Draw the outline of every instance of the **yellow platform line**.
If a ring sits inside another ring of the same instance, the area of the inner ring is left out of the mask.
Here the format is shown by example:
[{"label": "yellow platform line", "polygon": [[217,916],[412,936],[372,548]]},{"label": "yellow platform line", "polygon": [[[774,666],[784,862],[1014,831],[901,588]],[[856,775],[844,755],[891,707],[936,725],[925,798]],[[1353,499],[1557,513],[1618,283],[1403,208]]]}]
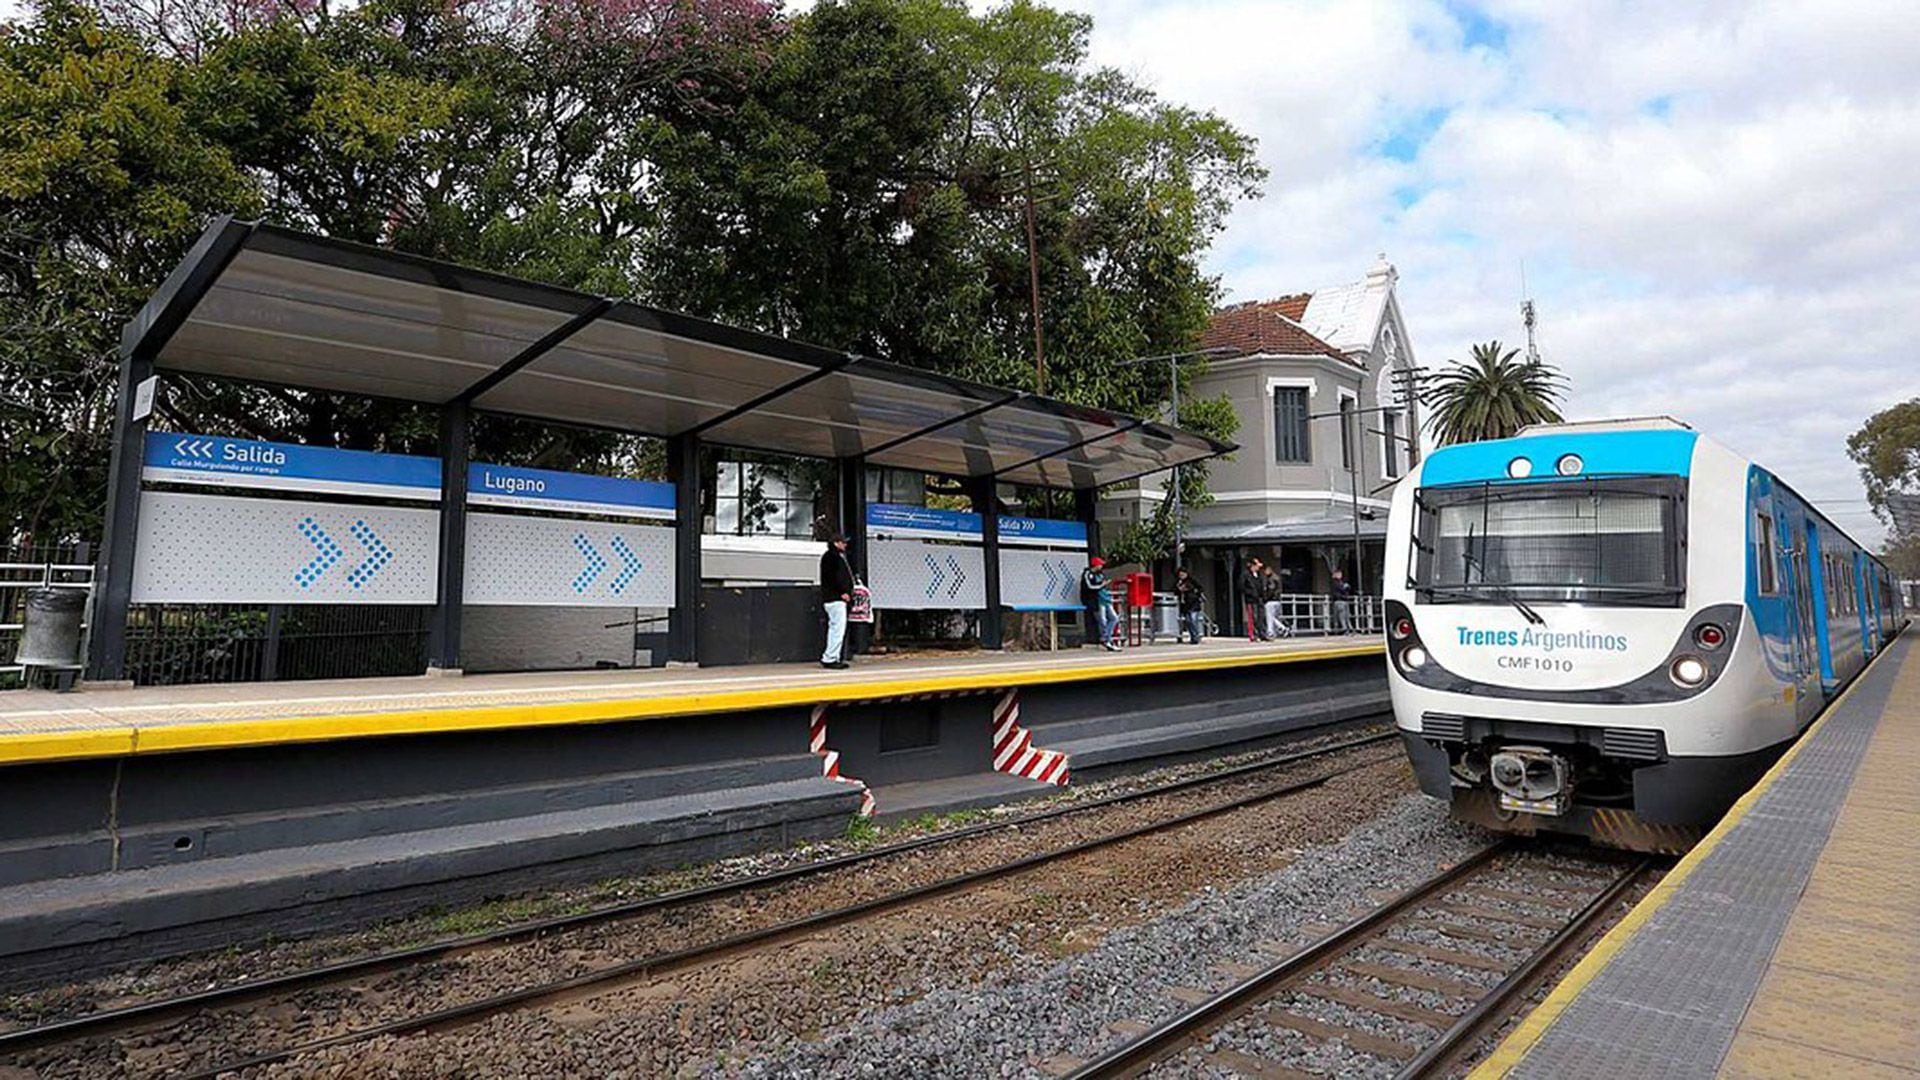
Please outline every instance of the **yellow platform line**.
[{"label": "yellow platform line", "polygon": [[1890,640],[1775,764],[1730,809],[1718,824],[1643,898],[1582,959],[1504,1041],[1468,1075],[1468,1080],[1496,1080],[1511,1072],[1634,935],[1675,895],[1684,882],[1745,816],[1864,679],[1866,673],[1892,649]]},{"label": "yellow platform line", "polygon": [[1384,645],[1371,643],[1325,649],[1017,670],[992,668],[937,676],[913,676],[846,683],[811,683],[761,689],[664,693],[651,696],[523,704],[439,707],[114,727],[60,732],[0,734],[0,764],[62,760],[373,737],[476,731],[635,720],[840,703],[938,693],[988,690],[1189,672],[1222,670],[1382,654]]}]

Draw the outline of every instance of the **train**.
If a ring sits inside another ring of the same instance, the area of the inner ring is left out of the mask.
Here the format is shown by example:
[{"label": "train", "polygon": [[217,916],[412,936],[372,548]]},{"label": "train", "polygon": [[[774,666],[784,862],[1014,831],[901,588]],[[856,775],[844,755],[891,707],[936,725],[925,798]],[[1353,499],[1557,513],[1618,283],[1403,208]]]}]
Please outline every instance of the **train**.
[{"label": "train", "polygon": [[1506,833],[1573,835],[1607,847],[1678,854],[1694,844],[1907,624],[1904,600],[1888,568],[1776,475],[1671,417],[1531,425],[1510,438],[1447,446],[1427,455],[1396,487],[1390,504],[1382,597],[1390,694],[1396,724],[1422,791],[1450,803],[1452,816]]}]

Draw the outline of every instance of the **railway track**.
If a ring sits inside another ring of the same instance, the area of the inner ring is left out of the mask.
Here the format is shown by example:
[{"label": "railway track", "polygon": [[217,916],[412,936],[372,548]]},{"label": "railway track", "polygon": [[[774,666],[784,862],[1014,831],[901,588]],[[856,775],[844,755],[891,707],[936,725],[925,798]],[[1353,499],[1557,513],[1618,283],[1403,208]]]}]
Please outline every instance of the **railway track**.
[{"label": "railway track", "polygon": [[1584,864],[1505,841],[1482,850],[1282,960],[1270,962],[1156,1027],[1144,1030],[1069,1072],[1070,1080],[1101,1080],[1142,1075],[1169,1066],[1178,1074],[1224,1073],[1271,1078],[1329,1075],[1389,1075],[1401,1080],[1446,1075],[1486,1032],[1579,945],[1652,868],[1648,858],[1627,864],[1599,855]]},{"label": "railway track", "polygon": [[1189,810],[1038,853],[691,945],[614,962],[565,978],[554,979],[377,1022],[352,1025],[331,1034],[236,1052],[219,1038],[218,1016],[283,1011],[304,1019],[303,1002],[322,994],[349,994],[457,959],[468,959],[520,943],[726,899],[918,851],[1103,809],[1231,783],[1398,739],[1391,730],[1275,756],[1163,784],[937,834],[755,876],[420,946],[0,1033],[0,1063],[56,1065],[73,1060],[62,1051],[125,1040],[151,1046],[156,1040],[172,1045],[167,1074],[200,1078],[285,1061],[301,1054],[379,1037],[443,1031],[505,1012],[564,1003],[878,915],[1031,870],[1037,867],[1311,790],[1341,776],[1394,760],[1398,755],[1374,756],[1298,779],[1263,786]]}]

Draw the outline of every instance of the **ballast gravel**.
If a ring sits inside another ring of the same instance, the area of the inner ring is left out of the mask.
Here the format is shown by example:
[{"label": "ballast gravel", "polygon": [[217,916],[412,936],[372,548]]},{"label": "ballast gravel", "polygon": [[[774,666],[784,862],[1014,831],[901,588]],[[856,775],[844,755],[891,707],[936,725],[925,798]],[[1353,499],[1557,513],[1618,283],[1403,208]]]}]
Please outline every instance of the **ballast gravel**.
[{"label": "ballast gravel", "polygon": [[[1031,965],[1015,965],[975,986],[933,989],[915,1001],[872,1008],[854,1022],[810,1041],[792,1038],[762,1045],[753,1059],[718,1061],[701,1072],[776,1078],[899,1076],[1045,1077],[1062,1057],[1092,1058],[1122,1038],[1111,1026],[1130,1022],[1159,1023],[1186,1008],[1176,993],[1219,989],[1232,981],[1222,966],[1270,963],[1272,943],[1304,940],[1373,906],[1372,894],[1400,892],[1490,842],[1486,833],[1448,820],[1444,806],[1418,795],[1399,798],[1379,817],[1335,843],[1306,849],[1278,872],[1208,891],[1182,907],[1142,924],[1114,929],[1094,947],[1045,967],[1035,976]],[[1390,1037],[1409,1037],[1406,1024],[1324,1003],[1325,1018]],[[999,947],[1018,947],[1012,936]]]}]

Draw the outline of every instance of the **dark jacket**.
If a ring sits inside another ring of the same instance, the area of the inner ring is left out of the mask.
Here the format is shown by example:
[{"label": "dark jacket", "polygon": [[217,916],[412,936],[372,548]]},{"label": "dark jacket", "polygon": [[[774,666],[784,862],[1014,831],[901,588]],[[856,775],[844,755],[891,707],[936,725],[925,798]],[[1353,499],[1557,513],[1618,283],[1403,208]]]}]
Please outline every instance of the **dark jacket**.
[{"label": "dark jacket", "polygon": [[1081,581],[1081,585],[1083,600],[1090,603],[1098,601],[1104,596],[1108,581],[1107,577],[1103,569],[1090,566],[1084,570]]},{"label": "dark jacket", "polygon": [[1276,571],[1270,571],[1262,576],[1260,597],[1264,601],[1279,601],[1285,592],[1282,576]]},{"label": "dark jacket", "polygon": [[852,593],[854,578],[850,564],[845,554],[830,545],[821,557],[819,578],[821,602],[826,603],[838,601]]},{"label": "dark jacket", "polygon": [[1190,576],[1184,579],[1176,579],[1175,590],[1178,598],[1179,608],[1182,613],[1200,612],[1204,608],[1205,594],[1197,581]]},{"label": "dark jacket", "polygon": [[1242,603],[1261,603],[1263,590],[1261,577],[1249,569],[1243,568],[1237,579],[1237,583]]},{"label": "dark jacket", "polygon": [[1336,600],[1349,600],[1354,596],[1350,583],[1342,578],[1332,581],[1329,591],[1330,596]]}]

